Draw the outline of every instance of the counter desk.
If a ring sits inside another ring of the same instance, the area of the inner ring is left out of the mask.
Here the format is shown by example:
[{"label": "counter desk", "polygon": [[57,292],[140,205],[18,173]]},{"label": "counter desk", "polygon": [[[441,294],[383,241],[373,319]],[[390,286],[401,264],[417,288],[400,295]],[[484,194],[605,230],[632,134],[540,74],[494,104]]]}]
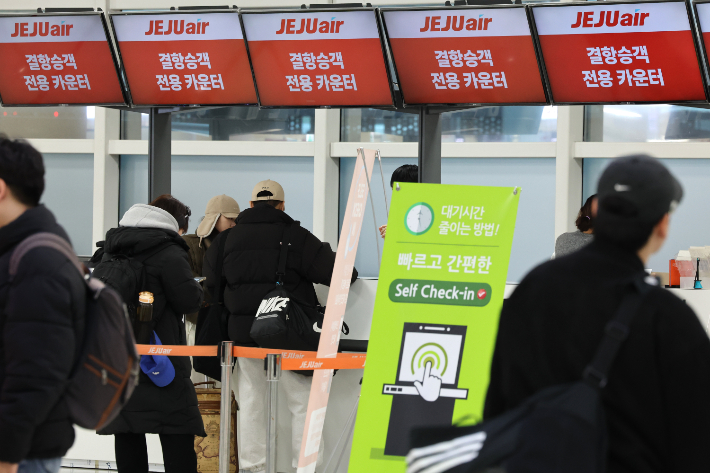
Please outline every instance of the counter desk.
[{"label": "counter desk", "polygon": [[[355,407],[359,397],[362,370],[340,370],[333,379],[328,412],[324,428],[325,443],[324,462],[327,463],[331,456],[335,455],[334,463],[344,446],[335,447],[345,428],[349,415]],[[116,470],[113,436],[98,436],[92,431],[76,428],[77,436],[74,446],[67,454],[63,464],[68,467]],[[377,278],[364,278],[352,285],[345,316],[350,332],[344,339],[369,340],[372,317],[377,286]],[[296,472],[291,466],[291,444],[290,415],[287,410],[285,397],[282,392],[279,401],[278,452],[277,472]],[[686,302],[696,313],[706,331],[710,329],[710,290],[690,290],[668,289],[675,295]],[[164,471],[162,454],[158,435],[147,435],[150,471]],[[347,449],[337,473],[346,473],[349,456],[350,444]],[[317,292],[322,304],[326,302],[328,287],[318,286]],[[504,297],[509,297],[515,289],[516,284],[507,284]],[[328,473],[332,471],[333,463],[328,467]]]}]

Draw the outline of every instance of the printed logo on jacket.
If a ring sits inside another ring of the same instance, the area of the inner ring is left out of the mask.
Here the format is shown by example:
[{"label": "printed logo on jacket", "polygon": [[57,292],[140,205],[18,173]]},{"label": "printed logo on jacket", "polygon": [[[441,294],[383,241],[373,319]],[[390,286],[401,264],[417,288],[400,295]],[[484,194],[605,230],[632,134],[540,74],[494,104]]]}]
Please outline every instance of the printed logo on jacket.
[{"label": "printed logo on jacket", "polygon": [[384,17],[405,101],[410,104],[453,103],[537,103],[546,101],[530,29],[524,8],[494,9],[425,10],[411,11],[384,11]]},{"label": "printed logo on jacket", "polygon": [[319,13],[249,13],[242,15],[261,104],[265,106],[342,106],[393,105],[377,23],[374,11],[335,11]]},{"label": "printed logo on jacket", "polygon": [[133,101],[139,105],[202,104],[255,104],[257,100],[238,13],[224,13],[143,15],[114,15],[112,18]]},{"label": "printed logo on jacket", "polygon": [[61,16],[0,17],[0,56],[3,62],[3,72],[0,76],[0,95],[5,105],[58,104],[116,104],[124,102],[115,65],[100,15]]},{"label": "printed logo on jacket", "polygon": [[532,7],[554,102],[650,102],[705,101],[705,94],[685,2],[669,2],[665,3],[642,3],[607,5],[601,4],[585,6]]}]

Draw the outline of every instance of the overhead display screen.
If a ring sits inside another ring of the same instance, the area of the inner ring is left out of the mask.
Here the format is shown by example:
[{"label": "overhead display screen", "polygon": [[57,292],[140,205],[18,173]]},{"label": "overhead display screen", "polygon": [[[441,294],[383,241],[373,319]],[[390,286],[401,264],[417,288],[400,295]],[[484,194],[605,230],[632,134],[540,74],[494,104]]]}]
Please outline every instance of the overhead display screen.
[{"label": "overhead display screen", "polygon": [[615,3],[601,2],[597,4],[531,7],[550,86],[552,99],[555,103],[595,103],[650,102],[667,103],[705,101],[706,97],[687,8],[684,2],[630,3]]},{"label": "overhead display screen", "polygon": [[259,95],[260,105],[268,107],[369,106],[393,106],[393,100],[377,21],[374,10],[353,11],[246,13],[242,15],[251,59]]},{"label": "overhead display screen", "polygon": [[694,2],[700,27],[700,30],[703,46],[705,50],[705,57],[707,61],[708,55],[708,46],[710,46],[710,2],[701,3],[697,2]]},{"label": "overhead display screen", "polygon": [[257,104],[257,99],[238,12],[203,12],[201,13],[145,14],[117,14],[111,16],[123,66],[125,71],[133,105],[208,105]]},{"label": "overhead display screen", "polygon": [[0,16],[0,97],[4,105],[109,104],[124,104],[125,100],[119,80],[117,67],[109,43],[106,26],[101,13],[65,15]]},{"label": "overhead display screen", "polygon": [[546,98],[529,23],[524,6],[504,8],[471,8],[436,10],[383,10],[385,26],[405,104],[532,103],[546,103]]}]

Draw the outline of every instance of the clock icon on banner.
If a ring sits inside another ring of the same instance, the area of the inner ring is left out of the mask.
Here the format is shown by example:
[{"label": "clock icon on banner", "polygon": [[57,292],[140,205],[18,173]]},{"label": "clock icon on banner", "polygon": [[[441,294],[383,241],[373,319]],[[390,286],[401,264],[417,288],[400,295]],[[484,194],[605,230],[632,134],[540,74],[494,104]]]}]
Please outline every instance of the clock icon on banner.
[{"label": "clock icon on banner", "polygon": [[427,232],[432,226],[434,222],[434,213],[432,208],[429,204],[422,202],[413,205],[408,211],[405,217],[405,224],[408,231],[414,235],[421,235]]}]

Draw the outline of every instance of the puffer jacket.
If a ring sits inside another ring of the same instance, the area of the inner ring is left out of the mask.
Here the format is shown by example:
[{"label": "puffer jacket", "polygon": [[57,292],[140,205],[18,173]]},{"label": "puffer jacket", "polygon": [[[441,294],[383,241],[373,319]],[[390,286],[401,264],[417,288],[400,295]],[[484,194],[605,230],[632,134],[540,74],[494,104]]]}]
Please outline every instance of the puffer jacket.
[{"label": "puffer jacket", "polygon": [[[284,287],[298,303],[314,307],[318,303],[313,283],[330,285],[335,259],[335,254],[328,243],[324,243],[282,211],[266,205],[244,210],[236,220],[236,226],[228,232],[224,232],[217,236],[206,254],[203,267],[207,287],[217,287],[218,276],[214,273],[220,238],[226,238],[224,254],[223,273],[227,283],[224,295],[224,303],[230,313],[228,327],[229,338],[239,346],[257,346],[249,335],[252,324],[262,298],[276,287],[276,274],[284,230],[287,225],[292,225]],[[357,277],[357,271],[353,268],[353,283]]]},{"label": "puffer jacket", "polygon": [[[178,224],[170,214],[156,207],[139,204],[132,207],[124,216],[117,227],[108,231],[105,242],[97,243],[100,248],[94,258],[106,261],[116,254],[139,257],[149,254],[143,261],[146,277],[145,287],[140,290],[152,292],[154,296],[153,317],[153,328],[164,345],[186,345],[184,314],[196,311],[202,303],[202,288],[193,278],[187,255],[187,245],[178,234]],[[198,409],[196,393],[190,377],[191,365],[189,357],[171,357],[170,359],[175,369],[175,379],[163,388],[158,387],[141,371],[139,383],[133,395],[118,417],[108,426],[98,433],[106,435],[121,433],[191,434],[205,437],[204,425]]]},{"label": "puffer jacket", "polygon": [[13,249],[23,240],[38,232],[50,232],[69,241],[68,236],[49,210],[41,205],[26,211],[14,221],[0,229],[0,462],[17,463],[23,459],[63,457],[74,442],[74,432],[67,405],[62,397],[67,381],[79,355],[84,334],[86,293],[84,281],[72,263],[58,251],[48,248],[35,248],[24,256],[13,282],[9,282],[8,269]]}]

